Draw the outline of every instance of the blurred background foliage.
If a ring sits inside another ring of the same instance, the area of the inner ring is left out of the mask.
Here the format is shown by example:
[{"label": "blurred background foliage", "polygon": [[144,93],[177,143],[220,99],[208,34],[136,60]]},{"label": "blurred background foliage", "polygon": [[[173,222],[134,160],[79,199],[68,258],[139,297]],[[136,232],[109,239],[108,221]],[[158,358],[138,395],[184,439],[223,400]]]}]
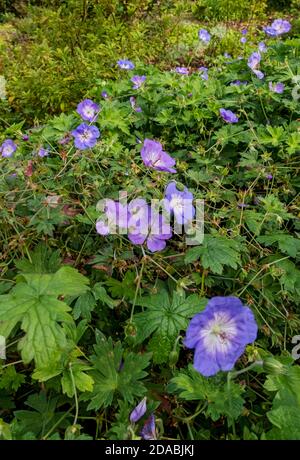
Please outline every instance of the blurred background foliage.
[{"label": "blurred background foliage", "polygon": [[[170,68],[177,64],[192,65],[198,42],[197,35],[200,25],[210,20],[210,24],[221,21],[225,24],[235,22],[237,30],[247,24],[267,21],[270,14],[277,17],[300,9],[298,0],[237,0],[175,0],[128,0],[0,0],[0,75],[4,75],[7,81],[7,100],[0,101],[1,115],[1,125],[23,120],[29,125],[43,121],[54,114],[72,109],[99,80],[114,78],[117,73],[115,64],[117,59],[126,58],[142,61],[147,64],[154,63],[161,68]],[[226,35],[220,28],[222,40],[218,46],[207,50],[208,56],[233,49],[236,49],[236,37],[232,30]]]}]

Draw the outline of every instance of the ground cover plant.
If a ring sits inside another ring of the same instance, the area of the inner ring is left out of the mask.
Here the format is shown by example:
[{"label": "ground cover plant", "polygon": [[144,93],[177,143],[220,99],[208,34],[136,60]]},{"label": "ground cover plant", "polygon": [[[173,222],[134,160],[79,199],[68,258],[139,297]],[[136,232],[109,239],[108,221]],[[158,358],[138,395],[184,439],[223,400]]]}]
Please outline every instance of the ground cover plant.
[{"label": "ground cover plant", "polygon": [[[87,440],[96,439],[245,439],[299,439],[300,337],[299,203],[300,101],[299,37],[296,20],[277,17],[264,24],[227,32],[223,44],[222,26],[196,28],[194,54],[166,69],[120,53],[110,64],[115,78],[100,77],[85,89],[83,98],[73,101],[75,108],[48,118],[42,123],[31,124],[7,109],[12,119],[3,123],[0,140],[0,229],[1,247],[0,270],[0,438],[5,439]],[[189,231],[201,229],[191,245]],[[232,44],[231,37],[237,42],[234,48],[225,50],[221,47]],[[160,208],[150,207],[151,200],[160,201]],[[182,234],[179,227],[190,224]]]}]

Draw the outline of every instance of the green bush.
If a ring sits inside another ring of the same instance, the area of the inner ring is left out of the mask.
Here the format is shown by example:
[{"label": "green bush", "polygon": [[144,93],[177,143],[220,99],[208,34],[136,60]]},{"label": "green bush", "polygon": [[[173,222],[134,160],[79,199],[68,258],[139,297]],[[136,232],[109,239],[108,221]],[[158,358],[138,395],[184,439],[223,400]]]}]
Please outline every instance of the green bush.
[{"label": "green bush", "polygon": [[205,19],[210,20],[224,21],[225,20],[245,20],[257,17],[261,17],[265,14],[267,6],[267,0],[262,0],[259,2],[256,0],[197,0],[193,8],[193,12],[196,17],[201,20]]},{"label": "green bush", "polygon": [[[0,70],[6,77],[9,104],[15,115],[19,114],[31,124],[35,120],[42,120],[65,109],[74,107],[74,101],[83,97],[89,87],[93,86],[99,78],[110,78],[116,75],[116,60],[125,57],[139,59],[146,62],[161,61],[167,58],[169,50],[173,50],[172,38],[180,36],[175,18],[169,15],[159,18],[157,12],[150,13],[154,7],[149,1],[141,2],[95,2],[85,11],[81,2],[75,2],[71,9],[71,1],[60,5],[57,9],[41,7],[30,7],[25,17],[12,20],[12,32],[1,40],[0,30],[0,55],[2,63]],[[125,23],[123,15],[131,17]],[[146,9],[149,14],[142,19]]]}]

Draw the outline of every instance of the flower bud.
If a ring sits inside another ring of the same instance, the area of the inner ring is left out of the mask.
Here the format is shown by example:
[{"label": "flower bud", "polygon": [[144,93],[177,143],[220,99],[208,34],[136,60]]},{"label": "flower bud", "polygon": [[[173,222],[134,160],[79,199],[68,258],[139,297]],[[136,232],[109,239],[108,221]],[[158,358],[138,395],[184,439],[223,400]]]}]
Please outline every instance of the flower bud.
[{"label": "flower bud", "polygon": [[263,361],[263,369],[264,369],[266,373],[273,375],[280,375],[284,374],[286,370],[286,366],[285,366],[273,357],[266,357]]},{"label": "flower bud", "polygon": [[177,362],[179,357],[179,353],[178,350],[172,350],[169,355],[169,364],[171,367],[176,365]]},{"label": "flower bud", "polygon": [[131,423],[135,423],[142,418],[144,414],[145,414],[147,409],[146,402],[147,398],[145,396],[143,399],[135,408],[131,413],[130,415],[130,419]]}]

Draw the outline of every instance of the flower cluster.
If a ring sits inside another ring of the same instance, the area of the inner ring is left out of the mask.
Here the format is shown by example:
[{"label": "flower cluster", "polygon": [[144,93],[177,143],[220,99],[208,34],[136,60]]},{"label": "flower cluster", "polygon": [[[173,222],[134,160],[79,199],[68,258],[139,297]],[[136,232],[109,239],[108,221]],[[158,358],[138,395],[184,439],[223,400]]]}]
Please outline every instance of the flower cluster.
[{"label": "flower cluster", "polygon": [[259,79],[263,79],[264,77],[264,73],[259,70],[258,67],[260,63],[261,59],[261,55],[260,52],[253,52],[248,59],[248,66]]},{"label": "flower cluster", "polygon": [[96,226],[97,233],[104,236],[113,233],[124,233],[128,232],[128,237],[131,242],[136,245],[142,245],[145,243],[150,252],[154,252],[162,250],[166,247],[166,241],[172,237],[172,233],[170,225],[162,214],[148,206],[145,200],[141,199],[134,199],[127,205],[111,200],[106,200],[106,205],[104,211],[104,216],[97,221]]},{"label": "flower cluster", "polygon": [[230,371],[234,366],[236,362],[243,353],[247,344],[252,343],[257,338],[257,325],[253,314],[249,307],[243,305],[241,301],[235,297],[230,296],[226,297],[214,297],[209,300],[205,309],[193,317],[186,332],[185,345],[189,348],[195,349],[194,360],[194,367],[203,375],[207,377],[215,374],[220,371]]},{"label": "flower cluster", "polygon": [[140,76],[136,75],[131,78],[131,80],[133,84],[133,89],[138,89],[142,86],[146,79],[146,76]]},{"label": "flower cluster", "polygon": [[280,94],[282,94],[284,90],[284,84],[279,82],[279,83],[274,84],[271,82],[269,82],[269,87],[270,91]]},{"label": "flower cluster", "polygon": [[129,232],[128,237],[131,242],[136,245],[141,245],[145,243],[150,252],[155,252],[163,250],[166,246],[166,241],[172,237],[172,231],[169,222],[166,221],[164,215],[149,207],[144,199],[136,199],[131,202],[128,207],[130,216],[129,218],[128,227]]},{"label": "flower cluster", "polygon": [[[139,433],[142,439],[147,440],[156,440],[157,436],[155,422],[155,417],[153,413],[145,420],[142,430]],[[145,414],[147,410],[147,402],[146,404],[147,399],[145,396],[140,403],[134,408],[130,415],[130,422],[133,424],[137,423]]]},{"label": "flower cluster", "polygon": [[[95,126],[86,124],[87,123],[82,123],[75,129],[71,133],[75,140],[75,147],[81,150],[84,150],[95,146],[100,135],[99,129]],[[77,105],[77,112],[81,117],[82,119],[91,123],[96,122],[100,108],[98,104],[89,99],[86,99]]]},{"label": "flower cluster", "polygon": [[[172,214],[177,224],[182,225],[189,223],[193,220],[196,211],[193,205],[193,195],[185,186],[178,188],[176,182],[172,180],[166,188],[164,198],[162,201],[162,213],[155,207],[149,206],[144,199],[137,198],[133,200],[127,205],[107,199],[103,208],[103,216],[97,221],[96,226],[97,233],[103,236],[119,233],[127,233],[130,241],[136,245],[142,245],[146,243],[147,248],[152,252],[163,250],[166,246],[166,241],[172,237],[172,232],[170,224]],[[163,151],[160,143],[146,139],[143,148],[147,150],[141,153],[145,164],[159,170],[170,171],[169,166],[174,164],[172,159]],[[153,164],[151,153],[153,147],[155,155],[159,152],[160,164],[155,156]]]},{"label": "flower cluster", "polygon": [[290,25],[289,21],[280,19],[275,19],[271,25],[271,26],[264,27],[263,29],[266,34],[272,37],[276,37],[289,32],[291,28],[291,23]]}]

